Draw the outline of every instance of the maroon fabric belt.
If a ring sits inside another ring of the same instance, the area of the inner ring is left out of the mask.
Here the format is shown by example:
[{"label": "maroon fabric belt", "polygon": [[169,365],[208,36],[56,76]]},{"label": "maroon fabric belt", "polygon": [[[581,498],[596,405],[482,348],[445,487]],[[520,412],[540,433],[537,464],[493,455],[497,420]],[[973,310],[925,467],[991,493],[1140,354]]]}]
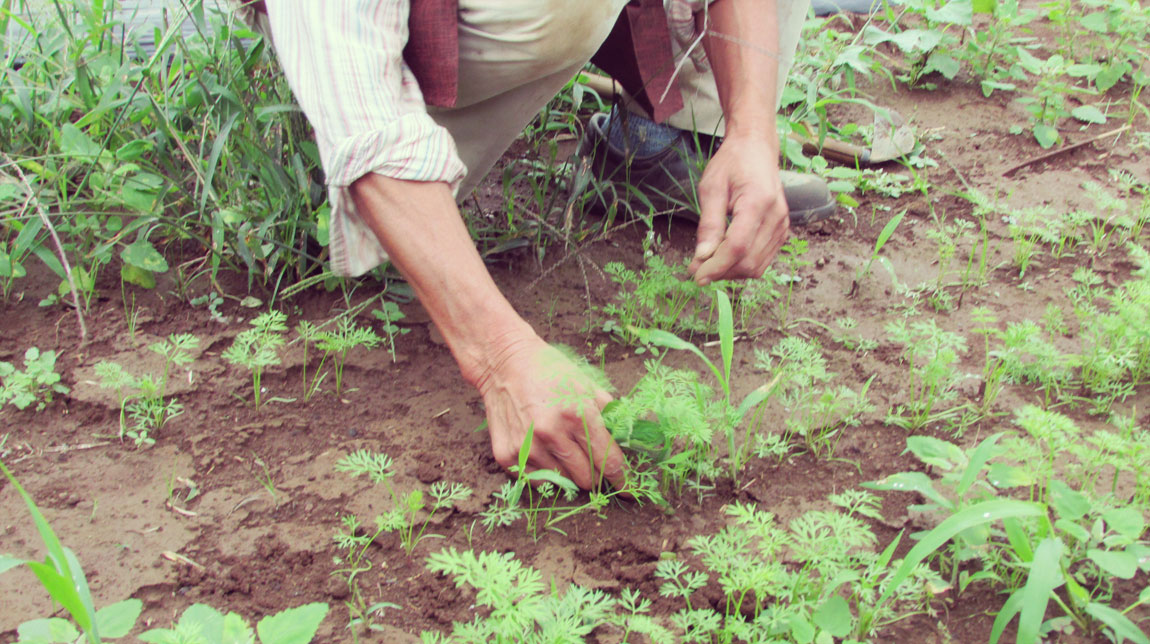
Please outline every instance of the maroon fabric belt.
[{"label": "maroon fabric belt", "polygon": [[[670,33],[662,0],[632,0],[620,16],[610,35],[591,61],[612,76],[658,121],[662,121],[684,106],[677,83],[672,79],[674,67]],[[458,43],[458,0],[411,0],[409,20],[409,36],[403,55],[418,81],[426,103],[438,107],[453,107],[457,101],[459,48]],[[266,14],[265,0],[255,0],[249,4],[257,11]],[[666,100],[658,101],[665,91]]]}]

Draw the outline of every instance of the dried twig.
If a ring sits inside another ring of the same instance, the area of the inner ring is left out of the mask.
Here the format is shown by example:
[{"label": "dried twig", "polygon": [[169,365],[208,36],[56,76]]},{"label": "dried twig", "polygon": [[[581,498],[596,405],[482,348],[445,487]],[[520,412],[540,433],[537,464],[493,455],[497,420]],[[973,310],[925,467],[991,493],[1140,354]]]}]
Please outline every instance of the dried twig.
[{"label": "dried twig", "polygon": [[44,225],[49,231],[64,269],[66,277],[70,287],[81,336],[81,346],[87,342],[87,331],[81,307],[77,288],[70,265],[56,231],[36,194],[34,189],[23,172],[21,167],[17,164],[6,154],[1,153],[7,164],[13,167],[19,179],[28,192],[28,198],[22,208],[21,215],[26,210],[30,203],[34,203],[38,214]]},{"label": "dried twig", "polygon": [[1125,126],[1112,130],[1073,144],[1065,146],[1056,150],[1046,153],[1016,165],[1008,169],[1002,173],[1002,177],[1009,177],[1017,171],[1027,167],[1047,160],[1105,138],[1119,135],[1132,127],[1132,123]]},{"label": "dried twig", "polygon": [[160,554],[164,558],[174,562],[188,565],[198,569],[203,570],[204,566],[194,561],[187,557],[171,551],[165,551]]}]

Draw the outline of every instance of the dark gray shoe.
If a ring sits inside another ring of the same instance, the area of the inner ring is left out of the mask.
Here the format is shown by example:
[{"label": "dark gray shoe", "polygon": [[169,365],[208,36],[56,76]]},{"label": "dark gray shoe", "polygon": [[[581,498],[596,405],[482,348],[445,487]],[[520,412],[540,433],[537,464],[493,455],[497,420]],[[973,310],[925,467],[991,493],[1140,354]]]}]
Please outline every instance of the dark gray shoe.
[{"label": "dark gray shoe", "polygon": [[[705,165],[705,159],[719,144],[714,137],[705,136],[693,137],[686,132],[671,146],[651,156],[634,155],[611,145],[604,127],[608,115],[599,112],[591,118],[576,153],[578,161],[572,184],[573,196],[594,190],[604,203],[617,199],[635,207],[650,205],[655,211],[675,211],[675,214],[697,219],[697,202],[695,187]],[[835,213],[835,202],[825,182],[817,176],[781,170],[780,175],[793,226],[805,226],[828,218]],[[605,197],[608,190],[613,193],[610,200]],[[599,181],[594,186],[591,177]]]}]

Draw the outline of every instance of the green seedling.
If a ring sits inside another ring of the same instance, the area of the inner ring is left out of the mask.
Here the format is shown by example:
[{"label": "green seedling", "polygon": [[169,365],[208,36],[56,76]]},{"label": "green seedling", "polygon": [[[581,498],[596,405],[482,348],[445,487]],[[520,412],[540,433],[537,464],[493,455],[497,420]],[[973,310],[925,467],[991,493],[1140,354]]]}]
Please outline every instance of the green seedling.
[{"label": "green seedling", "polygon": [[[74,552],[62,544],[33,500],[1,461],[0,470],[25,503],[47,551],[45,561],[27,561],[12,557],[0,555],[0,573],[25,565],[31,570],[54,601],[61,606],[81,629],[87,641],[93,644],[99,644],[103,638],[114,639],[126,636],[133,626],[142,610],[143,604],[139,599],[130,599],[96,610],[94,606],[86,576]],[[17,629],[22,641],[71,642],[81,638],[72,623],[62,618],[49,618],[26,622]]]},{"label": "green seedling", "polygon": [[255,475],[256,480],[268,493],[271,499],[274,508],[278,508],[278,492],[272,472],[264,460],[257,457],[253,453],[253,462],[261,469]]},{"label": "green seedling", "polygon": [[312,603],[293,608],[289,608],[260,619],[254,631],[242,617],[234,612],[223,613],[205,604],[195,604],[184,610],[179,619],[170,629],[152,629],[140,634],[138,639],[149,644],[184,644],[190,642],[201,642],[205,644],[225,644],[241,642],[268,644],[307,644],[313,640],[329,609],[327,603]]},{"label": "green seedling", "polygon": [[316,341],[319,333],[319,328],[311,322],[305,320],[298,323],[295,329],[297,335],[302,344],[303,350],[303,357],[301,369],[301,376],[305,403],[317,392],[320,385],[326,376],[326,372],[320,373],[318,366],[310,382],[307,376],[309,361],[309,346]]},{"label": "green seedling", "polygon": [[[172,334],[166,340],[149,345],[150,350],[164,357],[165,361],[162,373],[158,377],[148,374],[134,376],[126,371],[118,363],[102,361],[95,366],[95,373],[100,379],[100,386],[116,391],[119,409],[119,435],[122,440],[126,436],[132,439],[137,448],[154,445],[155,441],[154,435],[170,420],[183,412],[183,405],[175,398],[167,398],[167,386],[173,366],[183,366],[191,363],[193,359],[191,351],[198,347],[199,339],[190,334]],[[129,416],[134,422],[130,426],[125,420]]]},{"label": "green seedling", "polygon": [[510,468],[517,478],[504,483],[500,490],[493,494],[494,500],[488,508],[480,513],[483,524],[489,532],[496,528],[509,526],[523,518],[528,535],[538,540],[542,531],[553,531],[565,534],[559,525],[568,518],[587,511],[600,514],[614,496],[627,495],[639,502],[650,500],[662,504],[663,500],[654,489],[654,482],[643,472],[632,467],[624,489],[607,491],[601,487],[591,491],[585,503],[573,503],[579,494],[579,488],[573,481],[553,470],[543,469],[528,472],[528,461],[534,437],[534,426],[530,426],[520,449],[516,464]]},{"label": "green seedling", "polygon": [[[731,398],[731,372],[734,342],[733,313],[730,301],[725,291],[719,290],[715,292],[721,361],[717,366],[697,346],[666,331],[631,329],[646,342],[665,349],[689,351],[701,359],[713,375],[721,390],[721,396],[714,401],[711,390],[693,372],[669,370],[657,362],[647,363],[648,374],[637,384],[632,392],[604,410],[604,418],[613,435],[621,445],[642,448],[657,462],[663,475],[664,490],[670,485],[680,488],[693,474],[695,486],[701,490],[702,477],[713,478],[718,474],[711,442],[715,432],[727,440],[729,475],[736,481],[754,448],[751,434],[758,423],[752,422],[745,431],[741,443],[737,442],[737,428],[753,410],[759,410],[775,392],[778,380],[767,383],[753,391],[736,407]],[[684,450],[672,456],[671,451],[677,446]]]},{"label": "green seedling", "polygon": [[407,327],[399,327],[396,323],[406,317],[399,307],[397,303],[390,301],[384,301],[379,309],[372,310],[372,315],[382,322],[382,329],[387,339],[388,345],[388,351],[394,363],[396,361],[395,340],[396,336],[408,334],[412,330]]},{"label": "green seedling", "polygon": [[[425,534],[427,527],[438,511],[452,508],[457,503],[465,500],[473,494],[471,488],[462,484],[437,481],[430,486],[428,493],[432,501],[429,509],[425,503],[423,492],[415,489],[403,500],[402,513],[402,521],[399,525],[398,530],[405,553],[410,557],[417,544],[425,538],[443,538],[443,535]],[[419,522],[419,514],[426,510],[427,514]]]},{"label": "green seedling", "polygon": [[[602,328],[629,344],[640,343],[640,338],[629,330],[633,328],[654,329],[685,334],[713,334],[717,332],[714,298],[717,291],[730,287],[731,283],[721,282],[699,287],[686,273],[687,261],[674,265],[667,264],[660,256],[651,253],[646,255],[646,265],[640,272],[629,269],[619,262],[612,262],[604,265],[604,271],[619,288],[614,301],[600,309],[605,318]],[[772,298],[760,288],[753,298],[757,301]],[[748,301],[748,307],[756,303]]]},{"label": "green seedling", "polygon": [[849,333],[858,327],[858,321],[846,315],[835,319],[834,324],[837,329],[830,332],[834,333],[833,340],[844,348],[853,352],[865,354],[878,348],[878,342],[872,339]]},{"label": "green seedling", "polygon": [[1056,347],[1050,337],[1044,337],[1043,329],[1036,323],[1030,320],[1019,322],[1010,322],[1000,336],[1002,348],[990,354],[1001,366],[1003,379],[1011,383],[1040,385],[1043,392],[1043,405],[1049,407],[1061,398],[1061,393],[1073,380],[1073,355],[1064,353]]},{"label": "green seedling", "polygon": [[992,336],[997,337],[1000,333],[997,327],[998,318],[991,310],[985,307],[974,307],[971,312],[971,320],[975,325],[972,330],[975,334],[983,336],[983,346],[984,364],[982,374],[982,382],[978,416],[984,418],[990,415],[992,407],[1003,389],[1006,368],[1001,360],[992,353],[990,341]]},{"label": "green seedling", "polygon": [[783,441],[788,442],[798,436],[815,457],[834,458],[836,447],[844,429],[860,425],[860,417],[875,410],[866,396],[874,376],[857,392],[845,386],[834,388],[827,385],[836,375],[826,370],[826,362],[818,343],[795,337],[781,339],[770,352],[756,351],[756,367],[766,372],[776,386],[780,402],[788,412]]},{"label": "green seedling", "polygon": [[795,284],[802,280],[798,273],[799,269],[811,265],[812,261],[802,258],[808,251],[808,242],[804,239],[792,237],[780,249],[778,259],[785,268],[784,275],[786,282],[786,294],[779,303],[778,314],[779,328],[785,331],[788,327],[788,320]]},{"label": "green seedling", "polygon": [[[946,588],[937,575],[922,566],[915,566],[912,577],[889,588],[898,593],[896,605],[879,599],[879,591],[887,586],[887,579],[898,538],[881,553],[875,553],[876,538],[861,517],[878,514],[878,498],[863,492],[835,497],[834,502],[846,511],[811,511],[793,520],[789,526],[779,525],[774,516],[748,504],[738,503],[725,507],[732,523],[714,534],[694,536],[687,544],[707,572],[693,570],[670,552],[656,566],[655,577],[664,580],[659,594],[684,600],[685,608],[672,616],[671,621],[683,641],[829,641],[833,638],[863,642],[884,626],[926,610],[931,595]],[[713,576],[725,599],[721,611],[693,604],[690,597]],[[783,563],[781,553],[786,552],[787,563]]]},{"label": "green seedling", "polygon": [[133,384],[138,391],[127,404],[127,412],[135,423],[124,430],[123,435],[132,439],[137,447],[150,446],[156,442],[151,435],[161,429],[166,422],[183,412],[183,405],[173,398],[166,401],[163,394],[164,388],[150,375],[145,375],[136,379]]},{"label": "green seedling", "polygon": [[[921,561],[935,553],[948,562],[960,592],[976,581],[1004,586],[1010,593],[992,628],[991,642],[997,642],[1008,623],[1018,616],[1018,641],[1038,641],[1040,634],[1069,623],[1086,632],[1101,628],[1114,640],[1124,637],[1138,643],[1149,641],[1127,614],[1150,599],[1146,593],[1123,611],[1109,606],[1114,579],[1129,579],[1150,567],[1150,542],[1140,540],[1147,527],[1141,511],[1132,506],[1093,499],[1059,479],[1050,455],[1061,448],[1048,440],[1055,434],[1065,437],[1066,421],[1032,406],[1021,422],[1039,440],[1011,439],[1013,446],[997,446],[1000,435],[993,435],[969,452],[934,438],[912,437],[907,446],[922,460],[945,473],[937,484],[920,472],[901,472],[869,486],[879,489],[919,492],[931,502],[921,509],[943,513],[944,521],[920,539],[890,582],[896,584],[911,562]],[[1023,502],[997,497],[1016,487],[1043,503]],[[957,565],[962,558],[979,558],[983,568],[972,574]],[[1065,617],[1044,618],[1052,601]],[[1036,450],[1020,450],[1019,445],[1029,444]],[[1029,461],[1037,453],[1038,466]]]},{"label": "green seedling", "polygon": [[476,589],[475,603],[483,609],[471,623],[454,623],[451,636],[425,631],[420,640],[426,644],[445,644],[464,641],[524,642],[537,643],[563,641],[581,641],[614,616],[616,600],[599,590],[589,590],[574,584],[568,585],[562,595],[553,584],[549,590],[538,570],[524,565],[511,553],[460,551],[453,547],[428,556],[427,567],[430,571],[448,576],[458,588],[466,586]]},{"label": "green seedling", "polygon": [[1042,246],[1057,242],[1061,237],[1057,232],[1051,230],[1050,224],[1057,219],[1049,208],[1039,207],[1013,211],[1006,217],[1009,234],[1014,243],[1013,263],[1018,270],[1020,279],[1025,276],[1036,256],[1040,254]]},{"label": "green seedling", "polygon": [[932,320],[913,322],[908,326],[904,320],[897,320],[886,325],[886,331],[893,341],[904,346],[902,357],[908,368],[907,401],[893,406],[887,417],[887,422],[914,432],[931,423],[952,420],[964,410],[962,406],[940,409],[940,405],[957,397],[955,386],[961,378],[956,368],[959,354],[966,351],[966,340],[961,335],[943,330]]},{"label": "green seedling", "polygon": [[904,209],[889,220],[884,226],[877,238],[871,256],[867,261],[856,273],[849,292],[847,296],[855,296],[858,292],[859,286],[869,275],[873,262],[877,260],[881,260],[880,253],[899,226],[905,216],[907,211]]},{"label": "green seedling", "polygon": [[[394,475],[392,459],[385,454],[360,450],[342,458],[336,465],[336,470],[357,477],[362,474],[368,475],[375,484],[383,483],[390,494],[393,504],[392,509],[376,518],[376,525],[379,530],[372,540],[382,532],[397,532],[408,557],[422,539],[430,537],[442,538],[442,535],[425,535],[426,528],[438,511],[451,508],[457,503],[469,498],[472,493],[472,489],[459,483],[435,482],[428,491],[433,503],[428,508],[421,490],[414,490],[400,499],[389,481]],[[427,513],[420,522],[419,516],[425,509]],[[364,545],[371,544],[369,539]]]},{"label": "green seedling", "polygon": [[211,319],[221,324],[227,324],[228,319],[220,313],[219,308],[223,303],[223,299],[216,291],[210,291],[202,296],[194,297],[189,300],[189,304],[194,307],[205,306],[208,310]]},{"label": "green seedling", "polygon": [[[362,346],[370,349],[378,346],[382,339],[369,328],[356,326],[353,321],[345,317],[340,320],[335,331],[316,331],[314,335],[317,348],[324,352],[324,356],[315,373],[319,373],[327,359],[331,357],[334,364],[335,388],[336,395],[340,395],[342,391],[343,372],[348,353],[355,347]],[[318,387],[318,383],[313,383],[312,388]]]},{"label": "green seedling", "polygon": [[244,367],[250,371],[252,376],[254,408],[259,411],[262,390],[261,386],[262,374],[267,367],[280,364],[281,360],[278,354],[278,348],[284,344],[283,333],[287,331],[286,314],[278,311],[270,311],[256,317],[251,322],[252,328],[238,334],[232,344],[221,356],[226,362]]},{"label": "green seedling", "polygon": [[10,404],[21,410],[25,409],[34,404],[36,411],[43,411],[53,400],[54,394],[66,394],[71,390],[61,382],[61,376],[54,370],[58,354],[54,351],[41,351],[36,347],[29,347],[23,357],[24,369],[20,370],[9,362],[0,362],[0,406],[6,403]]},{"label": "green seedling", "polygon": [[350,598],[344,602],[349,612],[351,626],[365,625],[372,629],[372,619],[386,607],[379,604],[368,606],[359,583],[359,576],[373,568],[374,564],[367,556],[367,549],[384,532],[397,532],[406,555],[411,556],[416,546],[425,538],[443,538],[439,535],[424,534],[436,512],[447,509],[472,495],[471,489],[463,485],[438,482],[432,485],[429,491],[432,501],[431,508],[420,522],[420,513],[427,510],[422,491],[417,489],[401,499],[390,482],[395,475],[393,461],[387,454],[371,452],[363,449],[347,455],[336,463],[335,469],[355,477],[366,474],[373,484],[383,484],[391,500],[391,509],[376,516],[369,532],[362,532],[359,518],[350,514],[341,517],[342,527],[334,536],[334,541],[346,554],[336,562],[345,566],[334,572],[346,577]]}]

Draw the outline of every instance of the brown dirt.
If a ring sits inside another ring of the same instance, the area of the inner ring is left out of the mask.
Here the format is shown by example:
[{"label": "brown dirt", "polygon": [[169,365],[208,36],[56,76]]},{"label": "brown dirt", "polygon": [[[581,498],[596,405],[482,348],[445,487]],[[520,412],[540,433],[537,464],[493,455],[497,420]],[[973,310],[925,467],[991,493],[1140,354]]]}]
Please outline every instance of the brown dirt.
[{"label": "brown dirt", "polygon": [[[98,606],[130,597],[144,599],[147,624],[167,626],[185,607],[201,601],[252,618],[315,600],[333,604],[318,641],[348,641],[345,585],[335,576],[333,533],[348,512],[369,520],[389,503],[369,482],[333,472],[335,460],[360,447],[386,452],[398,461],[395,485],[403,491],[440,479],[472,485],[476,496],[433,526],[444,538],[424,540],[408,559],[393,534],[381,537],[369,552],[375,568],[361,577],[368,600],[397,604],[383,616],[384,632],[364,636],[365,641],[416,642],[419,631],[473,618],[473,595],[425,569],[422,558],[448,545],[513,552],[561,585],[572,582],[614,593],[630,585],[657,599],[653,568],[662,551],[684,550],[688,537],[724,526],[721,505],[736,500],[751,500],[785,520],[824,504],[827,494],[921,465],[904,453],[906,433],[881,423],[891,401],[901,398],[903,366],[881,329],[898,297],[878,264],[854,298],[846,298],[856,268],[866,261],[887,215],[871,207],[909,208],[910,214],[884,251],[903,282],[913,285],[936,277],[931,212],[969,220],[971,204],[951,195],[968,184],[1018,205],[1049,204],[1060,212],[1089,203],[1078,187],[1088,178],[1108,185],[1108,169],[1123,169],[1149,182],[1150,150],[1133,147],[1129,139],[1100,141],[1005,177],[1002,172],[1043,152],[1027,138],[1006,131],[1026,118],[999,93],[987,101],[973,85],[952,84],[939,91],[892,90],[879,84],[874,99],[909,116],[939,167],[925,170],[932,185],[928,197],[867,198],[855,212],[795,234],[809,240],[812,265],[803,270],[791,318],[826,322],[847,314],[860,322],[859,334],[879,341],[880,349],[860,356],[837,348],[823,328],[803,321],[790,331],[820,340],[845,383],[856,388],[875,374],[871,397],[879,410],[842,440],[839,462],[797,455],[779,464],[752,462],[739,491],[723,484],[701,504],[692,494],[674,500],[673,513],[624,503],[565,522],[565,535],[550,533],[535,541],[520,524],[486,533],[477,516],[506,478],[490,454],[478,396],[460,379],[450,355],[416,307],[407,306],[409,334],[398,338],[394,364],[384,350],[352,353],[341,397],[326,391],[304,403],[298,345],[265,377],[266,396],[294,400],[251,409],[249,381],[219,358],[230,339],[255,313],[230,299],[220,309],[231,323],[221,325],[174,293],[171,282],[135,296],[142,320],[135,338],[128,336],[118,284],[106,281],[87,318],[92,342],[81,347],[71,311],[35,305],[54,285],[46,278],[29,277],[19,297],[2,308],[0,359],[14,361],[28,345],[62,352],[59,368],[72,392],[41,412],[0,409],[0,425],[9,436],[1,454],[84,565]],[[606,342],[607,372],[623,392],[641,375],[643,359],[598,333],[587,333],[588,309],[608,302],[615,290],[600,273],[561,259],[562,249],[551,248],[542,271],[532,258],[511,254],[492,266],[495,277],[523,315],[548,337],[587,352]],[[100,360],[115,360],[136,373],[157,368],[146,344],[174,332],[193,332],[203,340],[195,362],[173,378],[173,390],[187,410],[163,429],[152,449],[137,450],[116,440],[116,401],[93,384],[92,368]],[[1129,275],[1130,263],[1115,249],[1099,257],[1038,258],[1025,291],[1008,263],[1013,246],[1002,221],[993,221],[990,284],[964,295],[950,314],[923,313],[950,328],[967,329],[972,306],[989,306],[1003,321],[1039,317],[1048,302],[1061,302],[1073,268],[1088,261],[1114,285]],[[933,615],[920,615],[889,628],[879,641],[984,642],[1002,597],[975,589],[952,601],[938,600]],[[57,614],[28,571],[12,571],[0,580],[0,642],[14,641],[14,626],[31,617]],[[12,486],[0,482],[0,551],[29,558],[43,557],[42,547]],[[292,319],[321,322],[348,306],[342,295],[314,289],[279,305]],[[627,229],[581,250],[593,265],[619,259],[638,266],[643,230]],[[735,385],[744,393],[759,384],[751,367],[753,348],[768,348],[782,336],[774,330],[737,345]],[[908,522],[904,507],[916,499],[890,496],[875,530],[885,544]],[[678,258],[691,252],[691,225],[674,221],[660,230],[665,254]],[[1014,386],[998,402],[1000,412],[1036,399],[1034,390]],[[1122,407],[1148,410],[1150,393],[1143,388]],[[178,477],[193,480],[201,493],[187,504]],[[497,182],[480,194],[486,208],[499,207]],[[1098,134],[1110,125],[1064,132],[1071,141]],[[275,498],[258,482],[264,462],[275,483]],[[969,353],[961,369],[979,373],[978,352]],[[372,294],[367,283],[352,293],[352,304]],[[243,296],[244,280],[236,277],[227,292]],[[1119,589],[1129,599],[1147,580]],[[670,613],[679,607],[661,598],[656,609]],[[181,554],[197,566],[164,558],[168,552]],[[965,441],[990,432],[989,425],[970,432]],[[617,641],[604,629],[592,641]]]}]

